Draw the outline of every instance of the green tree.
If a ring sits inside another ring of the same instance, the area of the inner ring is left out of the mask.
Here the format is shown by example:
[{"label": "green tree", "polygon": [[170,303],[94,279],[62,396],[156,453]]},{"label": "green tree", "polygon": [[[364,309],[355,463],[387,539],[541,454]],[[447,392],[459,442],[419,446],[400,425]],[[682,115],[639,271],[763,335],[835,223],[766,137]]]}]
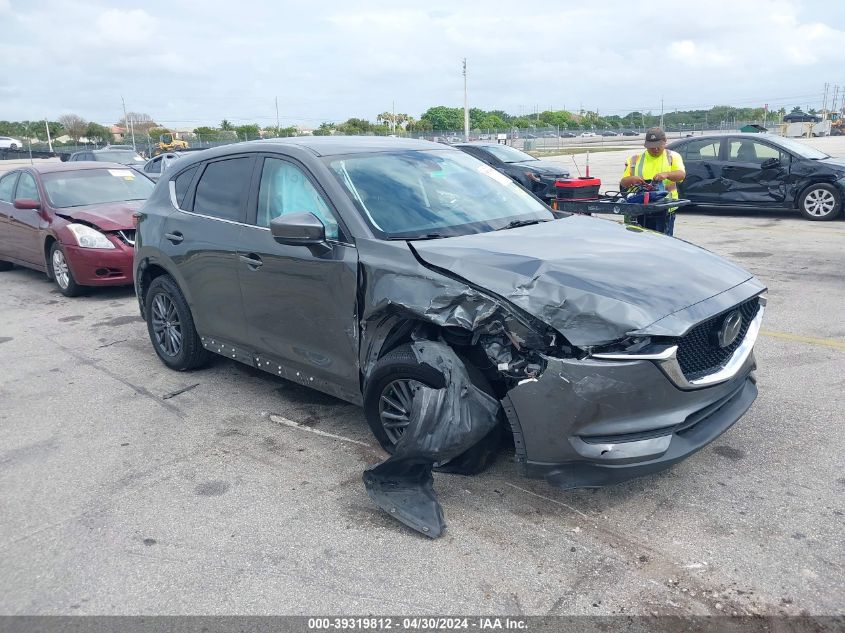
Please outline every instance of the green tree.
[{"label": "green tree", "polygon": [[157,142],[159,137],[170,132],[167,128],[161,127],[153,127],[148,130],[148,134],[150,138]]},{"label": "green tree", "polygon": [[219,129],[222,131],[233,131],[234,127],[232,123],[225,119],[223,119],[220,124]]},{"label": "green tree", "polygon": [[204,126],[196,128],[192,131],[199,137],[206,137],[208,138],[216,136],[219,134],[220,130],[216,128]]},{"label": "green tree", "polygon": [[323,122],[317,129],[313,131],[313,136],[326,136],[331,135],[335,132],[336,128],[335,124],[330,122]]},{"label": "green tree", "polygon": [[429,122],[434,130],[458,130],[463,129],[464,125],[463,108],[449,108],[445,106],[437,106],[428,109],[420,118]]},{"label": "green tree", "polygon": [[234,128],[234,131],[237,133],[238,137],[244,140],[254,140],[260,138],[260,126],[257,124],[246,124]]},{"label": "green tree", "polygon": [[289,137],[298,136],[298,130],[295,126],[283,127],[273,127],[264,128],[265,137],[272,138]]},{"label": "green tree", "polygon": [[94,122],[90,122],[87,126],[85,133],[86,138],[90,141],[96,144],[103,144],[110,143],[113,138],[110,128],[104,126]]}]

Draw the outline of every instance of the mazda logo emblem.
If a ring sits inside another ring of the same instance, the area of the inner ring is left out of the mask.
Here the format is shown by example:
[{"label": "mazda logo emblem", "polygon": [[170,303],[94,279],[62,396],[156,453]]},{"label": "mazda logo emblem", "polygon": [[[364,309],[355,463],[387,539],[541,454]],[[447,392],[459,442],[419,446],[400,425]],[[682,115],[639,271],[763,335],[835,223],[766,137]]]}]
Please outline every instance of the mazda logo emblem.
[{"label": "mazda logo emblem", "polygon": [[718,332],[717,341],[720,347],[724,348],[729,346],[734,343],[742,327],[742,318],[739,310],[734,310],[725,317]]}]

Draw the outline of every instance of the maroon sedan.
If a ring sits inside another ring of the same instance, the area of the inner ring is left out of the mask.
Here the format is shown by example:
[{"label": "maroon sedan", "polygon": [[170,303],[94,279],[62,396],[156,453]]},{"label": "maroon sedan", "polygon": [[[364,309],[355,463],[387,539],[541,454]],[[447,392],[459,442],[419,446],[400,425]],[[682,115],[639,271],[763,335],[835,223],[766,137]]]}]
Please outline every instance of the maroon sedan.
[{"label": "maroon sedan", "polygon": [[0,176],[0,270],[9,269],[14,264],[42,271],[55,281],[63,295],[74,296],[81,294],[86,286],[129,285],[133,283],[132,266],[135,233],[132,215],[153,191],[154,183],[143,175],[122,165],[99,162],[74,162],[70,163],[53,163],[24,167]]}]

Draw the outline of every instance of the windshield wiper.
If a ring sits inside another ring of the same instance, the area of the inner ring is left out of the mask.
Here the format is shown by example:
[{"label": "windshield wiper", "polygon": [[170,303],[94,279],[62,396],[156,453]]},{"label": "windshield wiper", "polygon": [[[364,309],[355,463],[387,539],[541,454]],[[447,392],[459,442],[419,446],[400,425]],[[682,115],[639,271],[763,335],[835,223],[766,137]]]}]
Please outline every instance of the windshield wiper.
[{"label": "windshield wiper", "polygon": [[514,220],[510,222],[506,225],[494,230],[502,230],[520,227],[523,226],[531,225],[549,221],[550,220],[544,219],[533,219],[529,220]]},{"label": "windshield wiper", "polygon": [[404,237],[397,235],[386,238],[392,240],[401,240],[404,242],[413,242],[419,240],[438,240],[441,238],[446,236],[441,233],[427,233],[424,235],[415,235],[412,237]]}]

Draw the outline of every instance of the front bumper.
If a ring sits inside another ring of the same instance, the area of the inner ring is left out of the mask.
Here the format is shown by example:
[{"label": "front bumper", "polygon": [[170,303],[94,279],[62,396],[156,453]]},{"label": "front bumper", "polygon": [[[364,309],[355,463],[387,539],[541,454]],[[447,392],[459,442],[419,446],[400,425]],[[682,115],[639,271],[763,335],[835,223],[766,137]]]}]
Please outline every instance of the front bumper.
[{"label": "front bumper", "polygon": [[134,248],[115,238],[110,240],[115,245],[115,249],[99,249],[83,248],[73,245],[63,244],[67,260],[74,278],[78,284],[86,286],[108,286],[131,285],[133,281],[133,260]]},{"label": "front bumper", "polygon": [[755,359],[751,352],[731,379],[709,387],[692,390],[680,390],[652,360],[608,361],[593,359],[549,359],[547,368],[537,380],[525,381],[510,391],[503,402],[515,438],[517,461],[524,476],[547,479],[551,485],[562,488],[601,487],[663,470],[701,449],[728,429],[746,412],[756,398]]}]

